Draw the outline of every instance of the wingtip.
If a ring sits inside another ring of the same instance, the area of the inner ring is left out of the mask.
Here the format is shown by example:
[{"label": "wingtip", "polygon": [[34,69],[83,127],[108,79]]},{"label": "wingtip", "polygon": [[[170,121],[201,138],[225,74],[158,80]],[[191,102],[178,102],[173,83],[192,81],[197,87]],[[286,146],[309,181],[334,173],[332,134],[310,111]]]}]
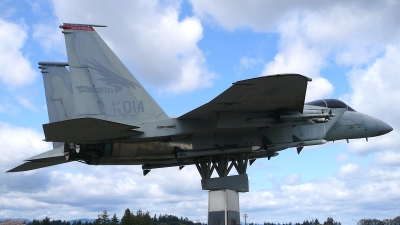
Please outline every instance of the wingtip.
[{"label": "wingtip", "polygon": [[8,173],[21,172],[25,171],[23,170],[18,170],[18,167],[20,166],[16,167],[5,172]]},{"label": "wingtip", "polygon": [[6,173],[10,173],[21,172],[28,171],[26,170],[21,170],[21,166],[24,164],[21,165],[7,171],[6,172]]}]

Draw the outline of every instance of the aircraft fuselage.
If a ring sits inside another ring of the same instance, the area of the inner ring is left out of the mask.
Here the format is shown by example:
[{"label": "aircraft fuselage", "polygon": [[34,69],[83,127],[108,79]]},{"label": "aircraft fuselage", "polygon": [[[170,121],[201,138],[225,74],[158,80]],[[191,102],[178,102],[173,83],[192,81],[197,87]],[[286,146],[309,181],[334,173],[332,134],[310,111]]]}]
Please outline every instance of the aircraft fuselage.
[{"label": "aircraft fuselage", "polygon": [[[110,153],[101,157],[93,157],[85,163],[99,165],[131,165],[148,163],[169,163],[173,165],[178,165],[176,148],[188,151],[215,151],[215,155],[224,154],[239,148],[255,146],[257,150],[249,151],[250,158],[268,157],[265,155],[277,156],[276,152],[293,147],[324,144],[328,141],[374,137],[390,132],[392,128],[380,120],[355,111],[339,108],[330,109],[317,106],[305,105],[305,111],[319,110],[330,111],[336,115],[326,122],[316,123],[311,120],[290,120],[286,121],[256,113],[228,115],[233,124],[229,125],[224,122],[226,119],[222,113],[215,119],[194,120],[182,119],[170,119],[137,125],[147,132],[140,135],[112,142],[112,149]],[[266,144],[262,137],[267,137],[271,143]],[[196,158],[186,159],[188,164]],[[84,150],[74,156],[79,158]],[[253,122],[251,118],[263,118]]]}]

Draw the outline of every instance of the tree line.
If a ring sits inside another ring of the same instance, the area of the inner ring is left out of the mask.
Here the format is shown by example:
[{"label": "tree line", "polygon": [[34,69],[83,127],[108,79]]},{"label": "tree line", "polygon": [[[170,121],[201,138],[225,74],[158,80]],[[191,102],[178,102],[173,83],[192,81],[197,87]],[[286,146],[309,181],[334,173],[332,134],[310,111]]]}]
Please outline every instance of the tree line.
[{"label": "tree line", "polygon": [[[283,224],[278,223],[264,222],[264,225],[341,225],[341,223],[334,220],[333,218],[329,217],[328,217],[326,221],[322,223],[319,222],[318,219],[312,220],[305,220],[301,223],[281,223]],[[251,223],[248,225],[257,225]]]},{"label": "tree line", "polygon": [[151,216],[148,211],[144,212],[142,210],[138,210],[135,215],[128,207],[124,213],[124,214],[120,221],[115,212],[111,217],[105,209],[101,214],[99,214],[97,219],[92,222],[88,221],[83,222],[79,220],[71,223],[70,221],[53,220],[51,221],[49,217],[46,216],[43,220],[34,220],[26,225],[157,225],[161,224],[174,225],[206,225],[199,223],[195,223],[187,218],[178,217],[174,215],[158,215]]},{"label": "tree line", "polygon": [[362,219],[357,222],[357,225],[400,225],[400,216],[398,216],[393,219],[386,219],[382,220],[374,219]]},{"label": "tree line", "polygon": [[[362,219],[358,221],[354,221],[359,225],[400,225],[400,216],[398,216],[393,219],[385,219],[381,220],[375,219]],[[274,223],[264,222],[264,225],[341,225],[341,223],[337,221],[330,217],[328,217],[326,221],[322,223],[319,222],[318,219],[312,220],[310,221],[306,220],[302,222],[304,223],[281,223],[283,224],[278,223]],[[251,223],[248,225],[257,225],[259,224],[255,224]]]},{"label": "tree line", "polygon": [[[43,220],[35,220],[35,219],[31,222],[27,223],[27,225],[206,225],[208,224],[195,223],[187,218],[178,217],[174,215],[158,215],[151,216],[148,211],[144,212],[142,210],[138,210],[135,215],[128,207],[120,221],[115,212],[113,216],[110,216],[106,210],[99,214],[97,219],[92,222],[87,221],[83,222],[79,220],[71,223],[70,221],[53,220],[51,221],[49,217],[46,216]],[[318,219],[312,220],[305,220],[301,223],[280,223],[264,222],[263,225],[340,225],[341,223],[328,216],[327,220],[322,223],[319,222]],[[400,216],[393,219],[386,219],[382,220],[374,219],[363,219],[356,221],[358,225],[400,225]],[[261,225],[263,224],[253,223],[248,223],[248,225]]]}]

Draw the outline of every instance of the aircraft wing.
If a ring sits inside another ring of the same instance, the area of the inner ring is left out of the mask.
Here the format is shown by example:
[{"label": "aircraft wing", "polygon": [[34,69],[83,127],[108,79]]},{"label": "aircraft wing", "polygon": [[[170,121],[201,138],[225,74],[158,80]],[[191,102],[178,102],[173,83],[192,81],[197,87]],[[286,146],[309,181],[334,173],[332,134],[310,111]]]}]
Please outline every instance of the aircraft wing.
[{"label": "aircraft wing", "polygon": [[244,80],[233,83],[233,85],[211,101],[179,117],[181,119],[211,119],[216,118],[218,112],[241,112],[248,113],[267,112],[294,111],[303,112],[304,103],[307,86],[307,82],[312,80],[310,78],[297,74],[280,74],[278,75],[266,76],[252,79]]}]

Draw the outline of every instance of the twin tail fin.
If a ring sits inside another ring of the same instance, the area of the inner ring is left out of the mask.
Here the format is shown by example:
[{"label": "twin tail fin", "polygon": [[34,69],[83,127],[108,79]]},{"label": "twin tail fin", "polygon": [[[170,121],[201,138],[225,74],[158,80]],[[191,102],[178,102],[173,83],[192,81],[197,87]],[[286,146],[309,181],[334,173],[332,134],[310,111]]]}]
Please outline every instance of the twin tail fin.
[{"label": "twin tail fin", "polygon": [[75,103],[76,118],[89,117],[127,124],[136,125],[141,123],[167,119],[169,118],[161,108],[109,47],[94,29],[97,25],[68,24],[64,24],[60,26],[64,33],[69,64],[73,98]]}]

